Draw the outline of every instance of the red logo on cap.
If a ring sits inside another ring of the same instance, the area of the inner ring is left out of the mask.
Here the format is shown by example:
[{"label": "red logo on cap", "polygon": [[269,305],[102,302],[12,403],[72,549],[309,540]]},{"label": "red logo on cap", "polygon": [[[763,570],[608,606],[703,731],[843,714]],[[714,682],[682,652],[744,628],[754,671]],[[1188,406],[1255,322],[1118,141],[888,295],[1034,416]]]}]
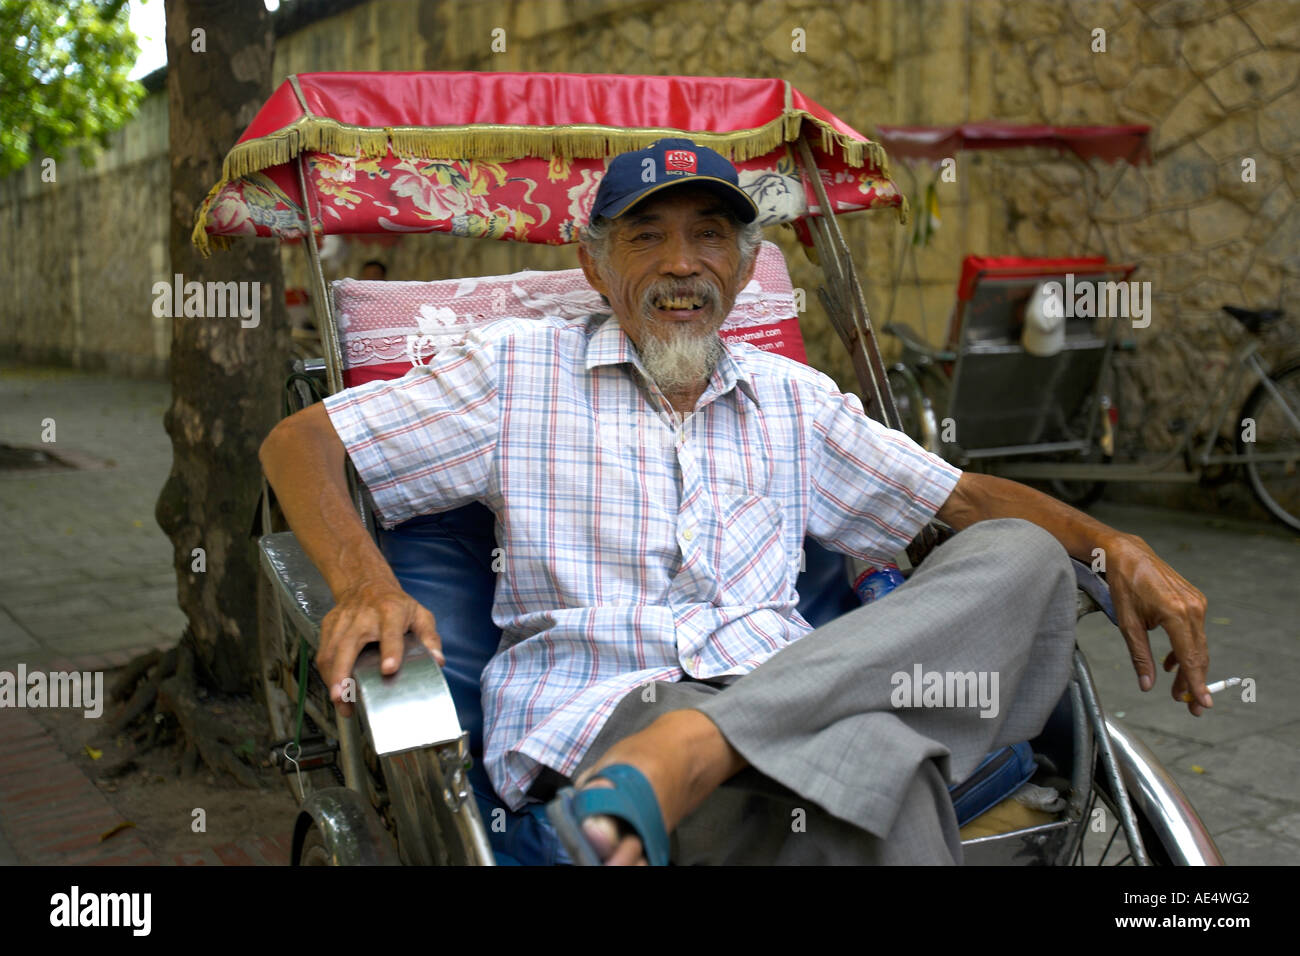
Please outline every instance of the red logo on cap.
[{"label": "red logo on cap", "polygon": [[666,170],[670,171],[692,173],[697,173],[697,157],[695,152],[686,150],[666,150],[665,155],[665,162]]}]

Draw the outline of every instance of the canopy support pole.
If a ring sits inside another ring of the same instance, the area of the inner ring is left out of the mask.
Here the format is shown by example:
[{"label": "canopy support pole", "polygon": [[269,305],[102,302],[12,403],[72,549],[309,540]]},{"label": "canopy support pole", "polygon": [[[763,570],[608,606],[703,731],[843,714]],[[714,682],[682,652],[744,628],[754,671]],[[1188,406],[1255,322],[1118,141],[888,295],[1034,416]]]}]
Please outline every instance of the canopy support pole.
[{"label": "canopy support pole", "polygon": [[[327,382],[331,395],[343,391],[341,350],[327,285],[324,277],[315,230],[315,223],[305,176],[303,154],[299,154],[295,163],[308,228],[304,243],[309,257],[312,286],[312,298],[314,317],[324,345]],[[366,495],[349,457],[345,469],[352,500],[367,530],[373,537],[376,533]]]},{"label": "canopy support pole", "polygon": [[839,314],[832,313],[832,319],[843,324],[842,334],[848,341],[859,383],[863,390],[868,413],[887,427],[899,430],[901,424],[892,396],[869,317],[864,295],[855,272],[847,244],[840,229],[805,135],[797,142],[805,180],[811,183],[822,214],[818,217],[810,217],[815,247],[826,275],[829,295],[838,307]]},{"label": "canopy support pole", "polygon": [[[805,182],[811,185],[820,210],[820,216],[809,216],[812,237],[827,283],[823,291],[823,302],[836,329],[849,351],[859,383],[864,392],[867,413],[887,427],[901,432],[901,420],[897,411],[875,335],[872,328],[864,294],[854,268],[848,245],[840,228],[805,133],[798,140],[800,166]],[[932,523],[925,526],[907,548],[908,559],[915,568],[942,539],[941,531]]]},{"label": "canopy support pole", "polygon": [[334,322],[327,285],[325,281],[315,231],[315,218],[311,208],[310,193],[307,187],[302,153],[295,162],[296,171],[308,227],[304,243],[309,256],[313,310],[325,349],[327,381],[331,395],[343,390],[341,375],[341,351]]}]

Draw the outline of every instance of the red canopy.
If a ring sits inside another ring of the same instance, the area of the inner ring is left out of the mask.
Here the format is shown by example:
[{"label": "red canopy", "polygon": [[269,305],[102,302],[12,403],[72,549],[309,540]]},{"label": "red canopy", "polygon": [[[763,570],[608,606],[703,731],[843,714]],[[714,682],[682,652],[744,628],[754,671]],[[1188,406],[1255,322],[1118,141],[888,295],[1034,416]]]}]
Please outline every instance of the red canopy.
[{"label": "red canopy", "polygon": [[982,150],[1033,147],[1055,148],[1059,151],[1067,150],[1085,160],[1096,157],[1110,163],[1121,159],[1133,165],[1152,162],[1148,141],[1149,127],[1142,125],[1108,126],[1068,126],[1028,125],[999,122],[979,122],[951,126],[877,126],[878,140],[892,156],[938,161],[960,150]]},{"label": "red canopy", "polygon": [[308,220],[297,178],[297,158],[304,158],[310,219],[317,233],[336,234],[449,231],[455,234],[551,243],[574,242],[609,158],[667,136],[687,136],[735,161],[766,225],[819,213],[812,191],[804,188],[787,145],[807,132],[836,212],[887,206],[903,209],[903,196],[888,178],[884,150],[781,79],[456,72],[427,73],[299,73],[277,89],[224,160],[223,177],[202,206],[193,238],[202,249],[209,235],[265,235],[300,239]]},{"label": "red canopy", "polygon": [[291,130],[322,121],[338,129],[345,140],[351,134],[363,156],[383,156],[386,132],[396,141],[407,131],[422,133],[464,157],[507,159],[529,156],[602,157],[646,144],[646,139],[682,132],[736,160],[753,158],[798,135],[801,122],[807,118],[844,152],[850,165],[860,166],[870,140],[788,84],[778,79],[534,73],[428,72],[338,72],[293,75],[281,85],[258,113],[227,158],[227,177],[263,167],[264,163],[246,161],[242,144],[269,137],[284,140],[281,162],[293,156]]},{"label": "red canopy", "polygon": [[1072,271],[1093,272],[1108,266],[1104,256],[1055,258],[1010,256],[990,257],[968,255],[963,260],[957,296],[959,300],[966,301],[972,298],[977,280],[986,275],[995,278],[1014,278],[1044,276]]}]

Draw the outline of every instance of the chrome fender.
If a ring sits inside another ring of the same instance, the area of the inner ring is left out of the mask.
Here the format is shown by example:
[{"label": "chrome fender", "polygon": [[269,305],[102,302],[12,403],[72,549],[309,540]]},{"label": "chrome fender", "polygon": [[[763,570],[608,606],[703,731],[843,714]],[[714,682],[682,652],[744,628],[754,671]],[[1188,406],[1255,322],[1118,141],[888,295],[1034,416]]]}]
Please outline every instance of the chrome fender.
[{"label": "chrome fender", "polygon": [[467,776],[471,764],[467,733],[462,732],[447,681],[430,652],[409,631],[405,638],[401,668],[393,675],[382,674],[379,648],[371,645],[361,652],[354,669],[357,693],[357,706],[364,737],[369,740],[382,769],[393,813],[401,862],[416,865],[495,865],[495,859]]},{"label": "chrome fender", "polygon": [[1138,812],[1146,818],[1176,865],[1225,865],[1212,838],[1180,787],[1147,746],[1134,735],[1108,718],[1105,723],[1129,798]]}]

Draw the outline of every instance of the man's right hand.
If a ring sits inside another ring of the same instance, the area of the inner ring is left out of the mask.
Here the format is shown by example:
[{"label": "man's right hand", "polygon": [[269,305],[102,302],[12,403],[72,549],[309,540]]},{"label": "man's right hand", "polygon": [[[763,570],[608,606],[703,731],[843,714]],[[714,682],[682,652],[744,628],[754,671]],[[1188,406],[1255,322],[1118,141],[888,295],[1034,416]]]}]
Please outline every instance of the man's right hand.
[{"label": "man's right hand", "polygon": [[361,648],[376,641],[381,645],[383,674],[392,674],[400,667],[406,631],[411,631],[442,666],[445,662],[432,615],[404,592],[354,508],[344,475],[345,449],[322,403],[317,403],[281,421],[264,440],[258,455],[292,530],[330,587],[337,603],[322,621],[321,644],[315,661],[341,717],[351,716],[352,703],[343,700],[344,682],[350,677]]},{"label": "man's right hand", "polygon": [[318,669],[330,688],[330,696],[341,717],[350,717],[353,711],[352,704],[344,699],[344,681],[349,678],[362,648],[377,641],[381,647],[381,672],[389,676],[398,670],[403,655],[405,633],[410,630],[430,652],[441,667],[446,665],[432,614],[402,590],[395,581],[371,580],[352,584],[338,596],[335,606],[323,619],[320,645],[316,660]]}]

